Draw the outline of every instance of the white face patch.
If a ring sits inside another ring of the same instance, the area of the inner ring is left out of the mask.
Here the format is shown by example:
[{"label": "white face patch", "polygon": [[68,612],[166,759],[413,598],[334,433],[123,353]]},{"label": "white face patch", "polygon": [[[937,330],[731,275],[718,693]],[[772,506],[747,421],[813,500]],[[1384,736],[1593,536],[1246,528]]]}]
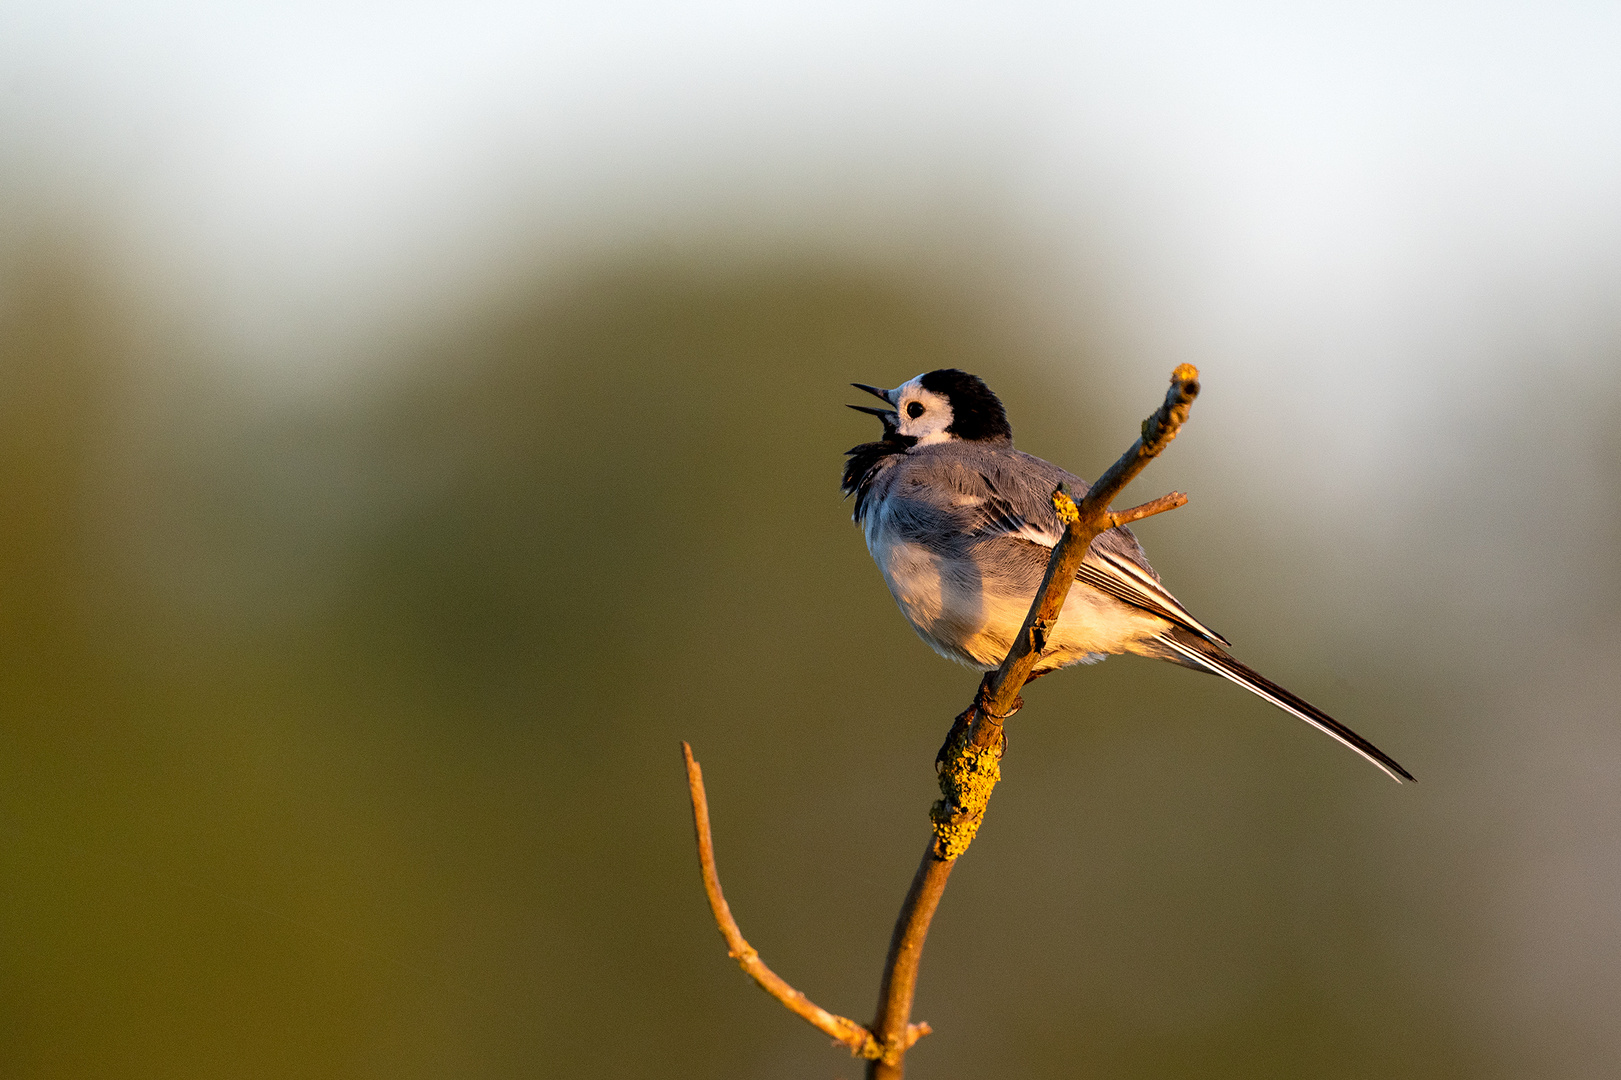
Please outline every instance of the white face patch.
[{"label": "white face patch", "polygon": [[946,432],[953,422],[953,414],[948,398],[921,387],[921,375],[904,384],[895,391],[893,400],[899,419],[899,433],[917,439],[916,445],[928,445],[956,439],[955,435]]}]

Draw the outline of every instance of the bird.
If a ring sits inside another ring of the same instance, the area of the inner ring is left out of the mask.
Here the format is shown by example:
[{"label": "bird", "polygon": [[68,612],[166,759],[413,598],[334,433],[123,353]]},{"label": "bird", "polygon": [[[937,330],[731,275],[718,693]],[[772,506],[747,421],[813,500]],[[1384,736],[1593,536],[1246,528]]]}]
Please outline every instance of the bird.
[{"label": "bird", "polygon": [[[852,382],[887,406],[850,405],[882,422],[881,437],[848,450],[840,490],[854,501],[852,517],[901,612],[920,637],[940,655],[981,671],[996,670],[1011,649],[1064,528],[1051,499],[1061,484],[1078,498],[1090,488],[1084,480],[1047,461],[1016,449],[1004,405],[981,378],[957,368],[941,368],[921,374],[891,390]],[[1136,654],[1221,676],[1340,741],[1399,782],[1415,778],[1395,760],[1337,720],[1232,657],[1228,640],[1193,615],[1163,586],[1132,530],[1123,526],[1106,530],[1093,541],[1032,672],[1032,679],[1070,665],[1095,663],[1112,654]]]}]

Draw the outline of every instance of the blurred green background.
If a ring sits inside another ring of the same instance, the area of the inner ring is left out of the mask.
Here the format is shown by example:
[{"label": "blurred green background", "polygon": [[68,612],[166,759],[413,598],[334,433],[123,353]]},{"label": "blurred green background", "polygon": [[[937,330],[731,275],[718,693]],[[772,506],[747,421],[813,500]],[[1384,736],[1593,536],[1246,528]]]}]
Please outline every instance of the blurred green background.
[{"label": "blurred green background", "polygon": [[[0,137],[0,1073],[20,1077],[856,1077],[859,1066],[753,988],[726,958],[698,884],[677,741],[691,740],[708,778],[723,883],[746,934],[775,968],[825,1008],[867,1020],[893,917],[926,838],[935,748],[978,677],[934,657],[898,616],[836,491],[843,450],[872,436],[849,381],[891,385],[939,365],[979,372],[1007,402],[1021,447],[1093,476],[1127,446],[1179,361],[1199,364],[1206,389],[1185,432],[1131,494],[1189,490],[1193,503],[1138,529],[1164,580],[1250,663],[1373,738],[1421,779],[1400,789],[1346,750],[1221,681],[1127,657],[1032,687],[981,839],[957,870],[931,935],[916,1012],[937,1030],[910,1055],[916,1077],[1591,1077],[1621,1072],[1621,499],[1617,225],[1614,72],[1588,66],[1616,25],[1573,9],[1526,44],[1529,11],[1498,13],[1453,48],[1439,14],[1293,17],[1273,10],[1054,13],[764,14],[413,9],[383,31],[365,8],[112,13],[16,9]],[[1073,85],[1053,73],[1107,53],[1111,62]],[[1563,157],[1507,145],[1534,129]],[[1207,66],[1149,91],[1191,55]],[[1391,25],[1420,44],[1380,52]]]}]

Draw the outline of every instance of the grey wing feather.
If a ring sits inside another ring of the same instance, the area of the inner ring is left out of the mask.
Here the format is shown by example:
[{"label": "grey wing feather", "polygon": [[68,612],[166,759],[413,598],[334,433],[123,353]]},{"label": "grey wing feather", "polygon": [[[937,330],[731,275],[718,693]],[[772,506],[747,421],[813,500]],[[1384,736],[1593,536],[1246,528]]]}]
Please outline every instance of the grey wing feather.
[{"label": "grey wing feather", "polygon": [[[1089,483],[1038,458],[1015,451],[990,457],[976,469],[978,485],[954,485],[962,494],[979,496],[970,520],[971,531],[979,538],[997,535],[1019,538],[1051,549],[1064,532],[1050,499],[1059,482],[1067,484],[1077,499],[1089,491]],[[1076,578],[1090,586],[1222,645],[1231,644],[1220,634],[1193,616],[1160,582],[1134,534],[1126,527],[1107,530],[1093,542]]]}]

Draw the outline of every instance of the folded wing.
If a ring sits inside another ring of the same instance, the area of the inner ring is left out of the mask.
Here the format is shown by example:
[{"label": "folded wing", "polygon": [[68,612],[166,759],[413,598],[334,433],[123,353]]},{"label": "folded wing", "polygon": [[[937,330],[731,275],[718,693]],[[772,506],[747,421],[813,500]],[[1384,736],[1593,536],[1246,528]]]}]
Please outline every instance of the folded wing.
[{"label": "folded wing", "polygon": [[[1111,530],[1094,541],[1077,573],[1077,580],[1221,645],[1231,645],[1223,636],[1197,619],[1147,570],[1115,548],[1125,549],[1127,544],[1111,543],[1113,533],[1121,533],[1120,540],[1129,540],[1129,549],[1138,550],[1135,542],[1125,530]],[[1009,500],[998,493],[990,478],[984,478],[988,491],[975,506],[969,530],[978,537],[999,536],[1020,539],[1050,549],[1056,546],[1063,533],[1055,513],[1039,516],[1021,511]]]}]

